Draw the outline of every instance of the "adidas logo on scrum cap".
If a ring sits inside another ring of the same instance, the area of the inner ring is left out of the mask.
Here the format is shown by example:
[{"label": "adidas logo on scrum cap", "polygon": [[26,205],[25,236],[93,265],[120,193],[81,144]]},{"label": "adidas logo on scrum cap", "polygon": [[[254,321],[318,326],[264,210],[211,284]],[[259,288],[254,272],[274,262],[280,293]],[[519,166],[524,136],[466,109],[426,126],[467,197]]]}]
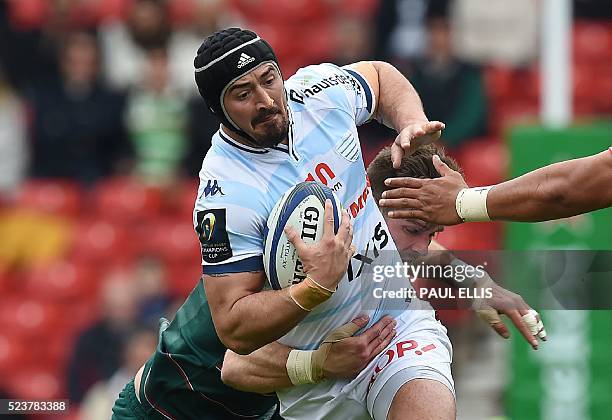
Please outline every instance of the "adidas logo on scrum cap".
[{"label": "adidas logo on scrum cap", "polygon": [[238,63],[237,68],[241,68],[248,64],[252,62],[256,59],[244,53],[241,53]]}]

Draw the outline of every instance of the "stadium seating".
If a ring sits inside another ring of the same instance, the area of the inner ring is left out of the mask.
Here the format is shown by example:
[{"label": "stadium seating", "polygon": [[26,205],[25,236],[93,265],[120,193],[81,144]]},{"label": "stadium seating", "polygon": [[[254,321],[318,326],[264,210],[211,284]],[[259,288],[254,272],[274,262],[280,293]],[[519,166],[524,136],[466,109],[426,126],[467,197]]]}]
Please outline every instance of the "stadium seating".
[{"label": "stadium seating", "polygon": [[163,204],[162,194],[160,190],[152,187],[149,187],[131,178],[116,177],[105,180],[101,182],[96,187],[93,198],[94,204],[93,210],[96,215],[105,217],[115,222],[134,223],[141,223],[145,220],[150,220],[158,217],[161,212]]},{"label": "stadium seating", "polygon": [[83,192],[77,183],[64,180],[30,180],[21,187],[17,200],[17,205],[22,208],[71,217],[78,216],[81,209]]},{"label": "stadium seating", "polygon": [[65,303],[69,303],[74,300],[86,300],[90,301],[95,300],[98,289],[99,274],[93,264],[73,262],[72,261],[57,261],[47,265],[35,267],[26,274],[23,289],[30,297],[49,302],[55,302],[59,304]]}]

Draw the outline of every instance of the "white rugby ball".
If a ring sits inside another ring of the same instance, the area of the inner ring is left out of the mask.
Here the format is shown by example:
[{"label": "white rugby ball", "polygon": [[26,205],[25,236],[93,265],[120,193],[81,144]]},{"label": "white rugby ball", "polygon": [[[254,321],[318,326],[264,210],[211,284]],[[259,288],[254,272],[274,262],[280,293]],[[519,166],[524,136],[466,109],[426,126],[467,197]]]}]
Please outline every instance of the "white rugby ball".
[{"label": "white rugby ball", "polygon": [[284,232],[285,226],[290,225],[298,232],[305,243],[310,244],[318,242],[323,235],[325,221],[324,217],[325,199],[331,199],[334,215],[334,233],[337,233],[341,219],[341,204],[336,195],[331,189],[320,183],[311,181],[299,183],[283,194],[270,213],[264,234],[265,239],[263,259],[265,272],[272,288],[278,290],[300,282],[306,277],[296,250],[292,243],[288,240]]}]

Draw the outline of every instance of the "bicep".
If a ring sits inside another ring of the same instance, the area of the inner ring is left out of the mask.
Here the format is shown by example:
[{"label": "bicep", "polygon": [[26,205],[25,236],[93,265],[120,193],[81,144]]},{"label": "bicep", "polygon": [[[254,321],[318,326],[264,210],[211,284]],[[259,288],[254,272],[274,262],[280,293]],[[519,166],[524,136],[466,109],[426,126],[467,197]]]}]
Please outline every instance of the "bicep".
[{"label": "bicep", "polygon": [[214,322],[217,327],[222,329],[231,319],[230,315],[233,307],[237,301],[251,294],[261,291],[266,279],[265,273],[261,270],[256,272],[247,272],[216,274],[210,275],[204,274],[203,279],[206,295]]}]

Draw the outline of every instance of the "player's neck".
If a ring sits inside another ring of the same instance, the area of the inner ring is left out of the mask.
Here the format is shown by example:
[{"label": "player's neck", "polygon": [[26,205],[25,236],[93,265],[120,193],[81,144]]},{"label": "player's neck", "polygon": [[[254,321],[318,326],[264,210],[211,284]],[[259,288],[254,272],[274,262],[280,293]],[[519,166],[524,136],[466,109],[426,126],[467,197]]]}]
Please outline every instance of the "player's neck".
[{"label": "player's neck", "polygon": [[[263,149],[263,147],[259,145],[254,143],[252,140],[248,139],[234,131],[229,129],[225,125],[221,124],[221,128],[225,135],[229,136],[232,139],[240,143],[250,147],[259,148]],[[281,140],[280,144],[288,145],[288,137],[284,137],[286,138],[282,141]]]}]

